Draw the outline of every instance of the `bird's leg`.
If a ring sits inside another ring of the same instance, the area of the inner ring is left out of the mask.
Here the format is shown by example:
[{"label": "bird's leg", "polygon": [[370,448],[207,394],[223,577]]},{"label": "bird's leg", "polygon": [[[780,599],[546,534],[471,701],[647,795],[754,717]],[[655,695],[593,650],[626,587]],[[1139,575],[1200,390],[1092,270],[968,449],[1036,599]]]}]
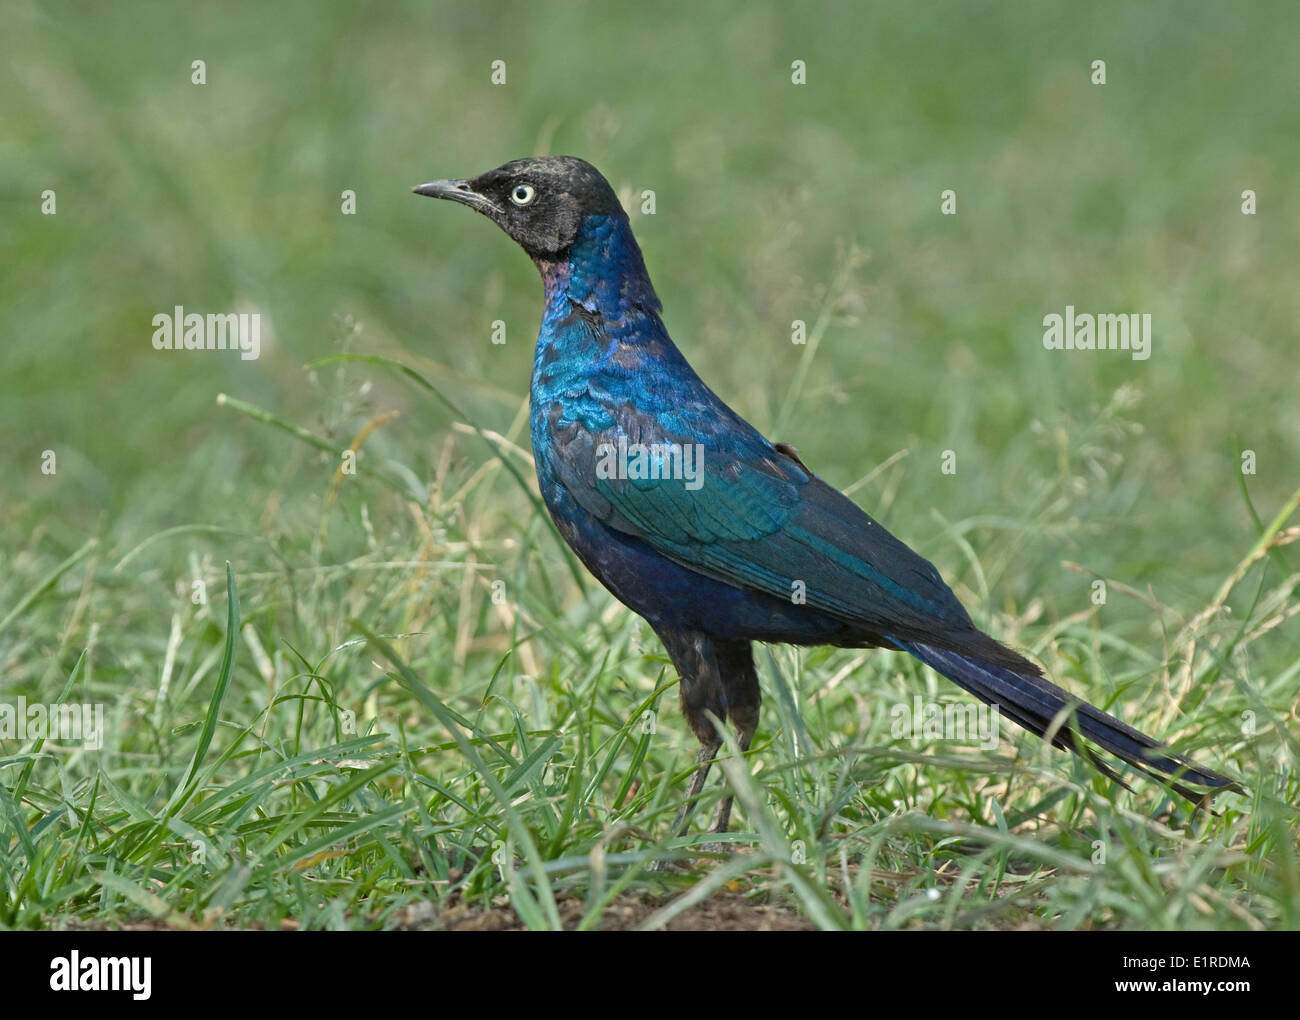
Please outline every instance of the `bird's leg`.
[{"label": "bird's leg", "polygon": [[695,806],[695,800],[703,789],[713,762],[721,748],[721,741],[716,740],[711,744],[703,745],[697,755],[696,762],[697,768],[693,774],[687,790],[685,802],[679,810],[674,820],[671,830],[676,837],[684,836],[689,820],[687,816]]},{"label": "bird's leg", "polygon": [[[695,800],[704,787],[713,761],[721,747],[721,741],[716,739],[710,744],[703,744],[696,758],[696,767],[687,790],[686,799],[676,814],[670,830],[675,838],[684,836],[689,825],[689,816],[696,805]],[[651,864],[649,870],[661,872],[667,868],[667,862],[661,858]]]},{"label": "bird's leg", "polygon": [[[723,834],[727,832],[734,797],[729,792],[717,806],[712,821],[708,830],[709,834]],[[752,734],[739,734],[738,744],[742,754],[747,751]]]},{"label": "bird's leg", "polygon": [[722,745],[717,727],[718,721],[726,719],[728,710],[722,666],[724,661],[734,656],[736,644],[743,645],[748,655],[748,643],[720,641],[699,631],[656,629],[680,677],[679,695],[682,712],[700,744],[696,767],[688,788],[686,798],[673,823],[672,832],[674,836],[684,835],[697,798],[703,789],[713,761]]},{"label": "bird's leg", "polygon": [[[696,805],[696,799],[704,786],[714,759],[721,748],[721,742],[716,736],[711,743],[702,744],[696,758],[696,768],[688,787],[685,800],[676,814],[670,830],[675,838],[684,836],[689,826],[689,817]],[[650,871],[664,871],[668,863],[661,858],[650,865]]]},{"label": "bird's leg", "polygon": [[[748,750],[759,720],[761,694],[749,643],[743,642],[731,647],[721,663],[727,704],[728,718],[737,731],[737,746],[742,754]],[[713,835],[727,833],[734,796],[729,792],[718,805],[708,832]]]},{"label": "bird's leg", "polygon": [[[673,836],[684,836],[697,798],[703,789],[713,762],[723,745],[718,727],[721,720],[729,720],[737,730],[738,744],[742,751],[747,750],[758,722],[761,696],[749,641],[721,640],[698,632],[661,630],[660,635],[681,678],[680,693],[682,712],[700,742],[695,771],[688,787],[685,802],[672,823]],[[732,806],[732,796],[728,794],[717,806],[709,833],[726,833]]]}]

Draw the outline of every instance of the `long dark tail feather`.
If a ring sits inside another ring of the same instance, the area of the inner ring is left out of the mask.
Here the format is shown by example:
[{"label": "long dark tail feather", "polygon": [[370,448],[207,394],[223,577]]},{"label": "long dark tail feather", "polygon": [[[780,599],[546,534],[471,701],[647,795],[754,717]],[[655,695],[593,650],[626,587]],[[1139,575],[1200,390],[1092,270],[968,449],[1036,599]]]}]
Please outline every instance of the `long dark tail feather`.
[{"label": "long dark tail feather", "polygon": [[1241,790],[1231,779],[1172,753],[1159,742],[1076,697],[1042,677],[1028,660],[1021,671],[927,644],[893,639],[896,646],[912,655],[990,706],[1043,739],[1062,711],[1070,713],[1056,729],[1051,742],[1056,746],[1089,758],[1104,775],[1131,790],[1113,769],[1078,738],[1083,738],[1112,753],[1146,776],[1165,782],[1182,797],[1197,803],[1207,797],[1181,784],[1178,779],[1216,790]]}]

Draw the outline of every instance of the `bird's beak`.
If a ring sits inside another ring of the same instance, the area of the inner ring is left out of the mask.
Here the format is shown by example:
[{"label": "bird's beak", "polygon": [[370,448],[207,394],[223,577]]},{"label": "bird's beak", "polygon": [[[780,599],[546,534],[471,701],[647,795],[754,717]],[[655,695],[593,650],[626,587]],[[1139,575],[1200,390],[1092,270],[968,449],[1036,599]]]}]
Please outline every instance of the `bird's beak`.
[{"label": "bird's beak", "polygon": [[474,190],[469,181],[462,179],[448,179],[433,181],[413,187],[412,191],[417,194],[430,197],[445,199],[461,203],[483,211],[495,210],[496,206],[488,197]]}]

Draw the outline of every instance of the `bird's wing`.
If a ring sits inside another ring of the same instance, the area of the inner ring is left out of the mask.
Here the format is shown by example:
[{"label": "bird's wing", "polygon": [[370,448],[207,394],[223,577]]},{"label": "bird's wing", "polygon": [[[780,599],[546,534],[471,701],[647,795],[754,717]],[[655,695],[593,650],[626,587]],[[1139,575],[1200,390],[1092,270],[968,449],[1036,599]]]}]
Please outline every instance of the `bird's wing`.
[{"label": "bird's wing", "polygon": [[[798,460],[773,446],[690,374],[690,378],[643,383],[634,398],[615,401],[608,392],[575,393],[548,413],[549,452],[557,478],[582,507],[612,528],[640,538],[671,560],[737,586],[786,599],[802,597],[808,606],[879,633],[935,636],[936,627],[974,633],[970,618],[934,568],[843,495],[813,475]],[[635,478],[620,470],[619,449],[632,451],[625,464],[631,466],[638,446],[682,449],[684,466],[698,462],[699,475],[689,478]],[[583,413],[582,408],[599,408],[598,413]]]}]

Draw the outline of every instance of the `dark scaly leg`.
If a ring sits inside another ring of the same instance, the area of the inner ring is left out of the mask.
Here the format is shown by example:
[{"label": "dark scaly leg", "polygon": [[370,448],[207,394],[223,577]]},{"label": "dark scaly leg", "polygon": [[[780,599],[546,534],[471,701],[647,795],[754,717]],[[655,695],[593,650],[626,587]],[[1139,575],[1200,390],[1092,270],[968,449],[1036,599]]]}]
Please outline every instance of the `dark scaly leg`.
[{"label": "dark scaly leg", "polygon": [[686,800],[677,813],[672,825],[672,831],[675,837],[685,835],[688,825],[687,816],[695,806],[695,801],[705,785],[711,766],[721,748],[721,742],[715,742],[707,745],[702,745],[696,759],[696,769],[687,788]]},{"label": "dark scaly leg", "polygon": [[700,750],[696,760],[697,768],[688,786],[687,799],[674,820],[671,830],[674,836],[684,835],[688,816],[707,779],[712,763],[722,745],[710,715],[722,720],[726,718],[725,688],[719,668],[716,642],[708,636],[694,631],[664,630],[658,632],[680,677],[679,695],[682,713],[699,741]]},{"label": "dark scaly leg", "polygon": [[[677,836],[685,834],[687,817],[706,781],[713,761],[723,745],[713,720],[730,720],[737,729],[740,747],[747,749],[758,721],[760,694],[749,642],[744,640],[721,640],[698,632],[665,630],[658,632],[680,676],[680,697],[682,712],[701,745],[696,770],[687,789],[687,800],[674,821],[672,831]],[[733,799],[728,795],[718,806],[710,832],[726,832]]]},{"label": "dark scaly leg", "polygon": [[[737,743],[742,754],[748,750],[759,720],[761,700],[761,693],[753,661],[751,645],[746,641],[730,643],[726,661],[722,664],[728,719],[737,731]],[[718,805],[708,832],[715,834],[727,832],[734,797],[729,792]]]}]

